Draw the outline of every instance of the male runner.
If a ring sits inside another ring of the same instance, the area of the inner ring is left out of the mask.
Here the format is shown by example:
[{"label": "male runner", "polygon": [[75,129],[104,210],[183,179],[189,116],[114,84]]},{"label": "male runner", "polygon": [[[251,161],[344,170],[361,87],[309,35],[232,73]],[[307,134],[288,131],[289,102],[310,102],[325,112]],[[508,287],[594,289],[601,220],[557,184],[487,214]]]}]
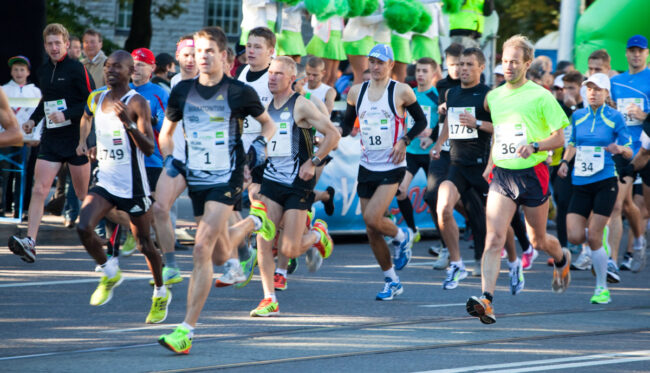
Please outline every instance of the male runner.
[{"label": "male runner", "polygon": [[165,320],[169,304],[172,298],[171,292],[163,285],[162,278],[161,258],[154,246],[149,234],[152,216],[150,208],[152,202],[144,164],[144,155],[154,152],[154,137],[151,125],[151,115],[147,100],[129,87],[129,78],[134,71],[133,60],[127,51],[118,50],[110,55],[105,64],[105,78],[108,90],[94,97],[94,113],[88,106],[82,119],[77,155],[88,154],[86,139],[92,127],[92,117],[95,116],[95,132],[98,146],[93,151],[98,162],[97,185],[91,189],[82,206],[77,232],[85,248],[100,266],[104,274],[90,300],[90,305],[99,306],[111,300],[114,290],[123,280],[116,256],[108,259],[103,249],[102,239],[95,233],[94,228],[105,215],[115,207],[119,210],[129,214],[131,229],[135,236],[139,248],[145,256],[155,281],[155,285],[150,312],[146,319],[146,323],[159,323]]},{"label": "male runner", "polygon": [[[324,221],[317,219],[311,231],[305,232],[304,222],[307,218],[307,211],[313,202],[315,181],[314,177],[316,168],[337,144],[340,137],[338,130],[331,124],[328,117],[322,114],[311,102],[292,90],[291,85],[296,76],[296,62],[288,56],[281,56],[274,59],[269,68],[269,88],[273,94],[273,99],[267,109],[270,116],[278,126],[278,130],[268,144],[268,161],[266,166],[260,191],[261,200],[267,207],[267,216],[278,227],[283,220],[282,238],[280,242],[279,251],[288,258],[296,258],[315,245],[323,258],[329,257],[333,248],[333,244]],[[279,314],[279,305],[275,295],[274,278],[275,265],[272,250],[273,242],[268,242],[258,235],[258,260],[264,293],[264,297],[256,309],[251,311],[250,316],[271,316]],[[318,150],[314,155],[312,127],[325,136]]]},{"label": "male runner", "polygon": [[79,141],[79,125],[89,93],[94,89],[94,83],[80,62],[67,57],[67,50],[69,46],[69,35],[67,29],[60,24],[54,23],[46,26],[43,32],[44,46],[49,59],[38,71],[38,79],[43,96],[37,108],[23,127],[27,134],[31,133],[36,123],[45,117],[46,124],[43,130],[38,158],[35,168],[33,189],[29,207],[28,231],[25,237],[11,236],[8,243],[9,249],[28,263],[33,263],[36,257],[35,244],[43,212],[45,199],[62,164],[67,161],[77,198],[83,200],[87,193],[90,176],[90,166],[86,155],[78,155],[75,150]]},{"label": "male runner", "polygon": [[[226,56],[227,40],[223,31],[217,27],[206,27],[194,35],[195,57],[200,70],[198,79],[184,80],[174,87],[169,100],[163,132],[160,137],[160,144],[163,154],[171,154],[174,148],[173,135],[176,125],[183,119],[183,128],[187,141],[186,178],[198,226],[193,253],[194,266],[188,290],[187,310],[184,322],[175,329],[173,333],[161,336],[158,340],[160,344],[177,353],[188,354],[191,347],[194,329],[211,287],[213,272],[213,261],[220,265],[229,257],[230,247],[227,223],[236,202],[242,193],[245,156],[241,136],[243,120],[249,115],[260,123],[262,132],[252,143],[251,151],[255,153],[256,163],[263,163],[265,156],[266,139],[272,138],[276,128],[253,89],[224,75],[223,62]],[[272,224],[266,220],[265,205],[255,201],[250,209],[261,216],[260,228]],[[269,229],[263,238],[270,241],[274,235],[274,230]]]},{"label": "male runner", "polygon": [[[427,127],[426,116],[418,103],[414,92],[408,85],[391,80],[390,76],[394,63],[393,50],[385,44],[377,44],[368,54],[371,77],[370,81],[355,85],[351,88],[347,98],[347,108],[342,128],[342,135],[346,136],[351,132],[358,115],[360,125],[362,153],[359,168],[357,192],[371,248],[384,274],[385,282],[384,288],[376,296],[376,300],[390,300],[404,291],[395,270],[405,267],[410,260],[413,237],[408,230],[399,229],[385,214],[404,176],[406,165],[405,157],[406,148],[415,137]],[[416,123],[406,134],[404,120],[406,110]],[[395,251],[394,265],[384,236],[393,237],[392,245]]]},{"label": "male runner", "polygon": [[318,57],[313,57],[308,60],[305,70],[307,78],[307,86],[303,89],[324,102],[329,112],[331,113],[334,107],[334,103],[336,96],[336,90],[328,85],[322,82],[325,72],[325,64],[324,60]]},{"label": "male runner", "polygon": [[487,200],[487,232],[481,272],[483,294],[480,298],[473,296],[467,302],[466,308],[469,314],[479,318],[485,325],[496,322],[493,310],[492,303],[501,261],[500,255],[505,242],[508,226],[519,204],[523,206],[530,243],[535,249],[544,251],[554,258],[554,270],[552,284],[553,292],[563,293],[569,285],[571,254],[567,249],[562,249],[557,239],[546,232],[549,190],[548,166],[544,162],[548,156],[547,151],[561,147],[564,143],[563,128],[569,124],[568,119],[552,94],[542,87],[526,79],[526,72],[532,62],[534,49],[527,37],[516,35],[504,42],[502,62],[506,84],[488,93],[484,107],[490,111],[493,122],[495,139],[492,146],[491,157],[495,166]]}]

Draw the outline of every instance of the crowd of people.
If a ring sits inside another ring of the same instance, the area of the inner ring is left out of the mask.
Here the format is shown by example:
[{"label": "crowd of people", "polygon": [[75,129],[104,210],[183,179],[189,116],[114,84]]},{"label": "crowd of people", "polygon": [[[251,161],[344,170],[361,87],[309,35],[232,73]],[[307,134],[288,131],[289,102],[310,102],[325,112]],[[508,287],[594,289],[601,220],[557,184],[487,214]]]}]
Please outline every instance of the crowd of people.
[{"label": "crowd of people", "polygon": [[[618,74],[610,69],[610,56],[604,49],[592,53],[585,77],[569,63],[559,63],[554,74],[549,60],[534,57],[534,48],[526,36],[516,35],[505,41],[493,88],[485,84],[486,57],[478,46],[453,43],[442,54],[447,74],[444,78],[435,56],[419,56],[413,65],[414,86],[408,85],[394,47],[362,39],[345,50],[353,72],[352,85],[342,93],[335,88],[337,65],[330,54],[317,55],[333,46],[326,41],[346,43],[346,28],[368,26],[329,19],[327,38],[317,32],[305,51],[311,54],[302,67],[297,61],[304,54],[285,50],[284,35],[265,26],[245,28],[241,46],[232,50],[220,27],[207,27],[179,39],[174,57],[144,48],[103,54],[101,34],[89,29],[78,42],[61,24],[49,24],[42,33],[48,61],[36,71],[38,88],[26,81],[33,67],[25,56],[10,58],[12,80],[0,92],[0,145],[15,157],[23,141],[31,150],[27,162],[31,170],[27,233],[9,237],[9,249],[27,263],[36,261],[36,242],[47,196],[56,177],[63,186],[59,197],[68,202],[65,226],[74,227],[102,277],[89,302],[95,307],[108,303],[124,278],[118,260],[140,249],[152,273],[153,297],[146,323],[163,323],[172,300],[170,285],[184,281],[176,257],[174,201],[187,189],[197,226],[185,318],[172,333],[160,336],[159,344],[179,354],[189,354],[197,323],[213,283],[214,265],[224,265],[225,273],[214,281],[215,287],[246,286],[259,266],[263,298],[250,317],[279,315],[278,291],[287,290],[287,278],[303,254],[310,272],[317,271],[335,248],[326,220],[314,217],[311,205],[321,201],[330,217],[334,211],[335,189],[314,189],[341,137],[358,137],[361,151],[356,189],[370,247],[385,279],[374,299],[388,302],[405,291],[397,272],[408,267],[414,244],[420,237],[407,189],[421,168],[427,177],[425,200],[443,243],[433,268],[447,270],[441,287],[452,291],[471,273],[481,274],[482,294],[468,298],[466,311],[487,325],[496,322],[493,303],[502,258],[507,258],[512,296],[525,289],[525,275],[540,251],[547,252],[553,271],[551,291],[562,294],[569,287],[572,269],[594,271],[596,288],[589,302],[604,305],[612,300],[607,283],[621,282],[619,270],[642,271],[645,265],[646,232],[650,195],[649,78],[647,38],[637,34],[627,41],[628,71]],[[453,211],[463,215],[471,232],[477,269],[470,271],[461,258],[460,233]],[[7,96],[40,99],[36,108],[10,107]],[[624,217],[628,220],[632,238],[621,259],[619,255]],[[335,98],[344,96],[347,106],[336,127],[332,120]],[[401,228],[387,213],[395,197],[406,226]],[[550,210],[556,216],[557,237],[547,232]],[[293,18],[288,14],[284,27],[291,32]],[[181,72],[170,77],[177,62]],[[515,236],[522,250],[518,255]]]}]

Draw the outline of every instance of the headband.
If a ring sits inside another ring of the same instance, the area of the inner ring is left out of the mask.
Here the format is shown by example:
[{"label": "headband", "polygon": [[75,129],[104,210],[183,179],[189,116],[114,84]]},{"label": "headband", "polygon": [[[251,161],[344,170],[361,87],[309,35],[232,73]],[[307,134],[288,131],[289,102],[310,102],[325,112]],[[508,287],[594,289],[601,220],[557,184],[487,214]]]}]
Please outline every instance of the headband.
[{"label": "headband", "polygon": [[194,40],[192,39],[184,39],[177,44],[177,48],[176,53],[179,53],[183,48],[188,47],[194,48]]}]

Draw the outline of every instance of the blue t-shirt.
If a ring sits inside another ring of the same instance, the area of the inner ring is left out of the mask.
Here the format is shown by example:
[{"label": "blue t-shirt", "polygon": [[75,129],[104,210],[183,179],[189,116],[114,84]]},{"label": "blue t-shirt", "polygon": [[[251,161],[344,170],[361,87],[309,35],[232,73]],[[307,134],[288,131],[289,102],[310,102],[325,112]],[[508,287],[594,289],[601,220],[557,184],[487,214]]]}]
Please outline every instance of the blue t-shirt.
[{"label": "blue t-shirt", "polygon": [[[594,112],[590,106],[580,109],[573,113],[571,120],[572,133],[569,144],[575,147],[582,146],[592,146],[605,148],[610,144],[615,142],[619,145],[630,147],[632,140],[630,136],[622,114],[609,106],[603,105]],[[576,162],[573,170],[572,181],[573,185],[582,185],[589,184],[617,176],[614,162],[610,153],[604,150],[604,164],[603,169],[590,176],[576,176],[576,172],[581,166]]]},{"label": "blue t-shirt", "polygon": [[[416,86],[414,90],[417,100],[424,112],[428,122],[428,128],[436,129],[438,122],[438,93],[435,87],[423,92],[419,92]],[[423,150],[420,146],[420,137],[418,136],[413,139],[407,148],[407,153],[414,154],[428,154],[433,145]],[[410,115],[407,119],[407,128],[410,129],[414,123]]]},{"label": "blue t-shirt", "polygon": [[635,155],[642,145],[640,140],[642,129],[641,121],[636,121],[627,116],[625,112],[625,106],[630,103],[630,99],[637,99],[635,103],[639,105],[646,113],[650,112],[650,69],[646,69],[636,74],[631,75],[628,71],[611,78],[611,93],[613,101],[617,104],[617,108],[619,112],[624,113],[624,118],[627,125],[629,133],[632,137],[632,148]]},{"label": "blue t-shirt", "polygon": [[165,112],[169,98],[169,94],[162,88],[159,85],[149,82],[137,87],[132,83],[129,84],[130,88],[133,89],[145,98],[149,102],[151,111],[153,132],[154,132],[154,153],[150,156],[145,157],[145,167],[162,168],[163,160],[158,145],[158,137],[163,123]]}]

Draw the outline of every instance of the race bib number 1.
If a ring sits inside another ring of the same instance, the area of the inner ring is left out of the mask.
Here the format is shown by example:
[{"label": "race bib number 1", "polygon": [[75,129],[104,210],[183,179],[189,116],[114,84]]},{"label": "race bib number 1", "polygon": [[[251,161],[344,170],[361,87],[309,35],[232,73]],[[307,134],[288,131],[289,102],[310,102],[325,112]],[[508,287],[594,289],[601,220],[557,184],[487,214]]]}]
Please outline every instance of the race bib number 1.
[{"label": "race bib number 1", "polygon": [[473,139],[478,138],[478,134],[476,129],[471,128],[461,125],[459,114],[464,113],[469,114],[475,117],[475,107],[449,107],[447,113],[448,124],[449,132],[449,139],[455,139],[453,140],[464,139]]},{"label": "race bib number 1", "polygon": [[222,131],[207,131],[205,132],[192,132],[191,136],[188,140],[189,147],[188,162],[188,167],[194,170],[207,171],[230,170],[230,158],[228,146],[228,136],[226,132]]},{"label": "race bib number 1", "polygon": [[601,171],[604,167],[604,147],[588,146],[578,146],[576,154],[575,171],[575,175],[585,177],[591,176]]},{"label": "race bib number 1", "polygon": [[493,153],[493,157],[498,160],[515,159],[519,157],[516,152],[519,147],[523,145],[527,145],[527,136],[525,124],[501,124],[495,127],[495,140]]},{"label": "race bib number 1", "polygon": [[644,98],[623,98],[621,99],[617,99],[617,106],[618,110],[623,114],[625,121],[626,125],[631,126],[637,126],[642,124],[641,121],[631,116],[628,112],[628,106],[631,104],[637,105],[639,107],[643,110],[644,108]]}]

